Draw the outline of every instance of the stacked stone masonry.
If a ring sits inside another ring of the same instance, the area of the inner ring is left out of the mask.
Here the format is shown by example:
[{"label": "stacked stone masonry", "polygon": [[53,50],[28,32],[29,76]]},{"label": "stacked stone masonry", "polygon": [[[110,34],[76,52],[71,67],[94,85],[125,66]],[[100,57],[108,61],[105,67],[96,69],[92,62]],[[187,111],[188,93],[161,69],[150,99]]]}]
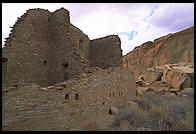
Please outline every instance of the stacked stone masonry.
[{"label": "stacked stone masonry", "polygon": [[6,40],[5,45],[2,49],[2,57],[8,59],[7,63],[3,63],[3,85],[12,86],[16,84],[21,81],[30,82],[36,83],[42,86],[46,86],[55,84],[74,77],[86,71],[86,67],[91,66],[97,66],[102,68],[106,68],[116,66],[121,66],[121,62],[122,52],[120,45],[120,40],[118,36],[109,36],[101,39],[89,40],[88,36],[83,33],[80,29],[71,24],[70,20],[69,11],[63,8],[61,8],[52,13],[50,11],[43,9],[30,9],[20,17],[14,25],[9,36]]}]

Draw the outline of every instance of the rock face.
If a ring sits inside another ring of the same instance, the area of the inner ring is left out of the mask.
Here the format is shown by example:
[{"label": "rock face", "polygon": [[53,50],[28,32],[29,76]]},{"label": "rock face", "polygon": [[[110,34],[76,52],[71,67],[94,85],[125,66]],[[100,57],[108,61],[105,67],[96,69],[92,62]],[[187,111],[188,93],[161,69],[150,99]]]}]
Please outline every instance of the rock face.
[{"label": "rock face", "polygon": [[194,64],[192,63],[179,62],[181,63],[173,64],[168,64],[161,66],[159,66],[148,69],[142,73],[142,74],[136,81],[137,86],[137,90],[138,94],[142,94],[147,91],[152,90],[156,92],[168,92],[175,93],[178,95],[187,91],[191,91],[194,87]]},{"label": "rock face", "polygon": [[102,68],[106,68],[114,66],[121,66],[122,62],[121,60],[122,56],[119,36],[109,36],[94,40],[89,40],[88,36],[83,33],[80,29],[71,24],[70,20],[69,11],[63,8],[61,8],[51,13],[47,10],[43,9],[29,9],[25,14],[20,17],[14,25],[9,36],[6,40],[5,46],[2,50],[2,56],[3,85],[7,86],[11,86],[17,84],[21,80],[31,83],[30,82],[36,83],[42,86],[52,85],[59,82],[70,79],[76,76],[85,72],[86,68],[91,65],[98,66]]},{"label": "rock face", "polygon": [[182,62],[189,62],[193,63],[194,61],[194,27],[192,27],[187,29],[173,34],[169,34],[163,37],[157,39],[152,42],[150,41],[145,43],[140,46],[137,47],[132,51],[123,57],[123,65],[129,68],[135,74],[136,78],[141,75],[142,72],[147,69],[150,68],[167,64],[170,64]]}]

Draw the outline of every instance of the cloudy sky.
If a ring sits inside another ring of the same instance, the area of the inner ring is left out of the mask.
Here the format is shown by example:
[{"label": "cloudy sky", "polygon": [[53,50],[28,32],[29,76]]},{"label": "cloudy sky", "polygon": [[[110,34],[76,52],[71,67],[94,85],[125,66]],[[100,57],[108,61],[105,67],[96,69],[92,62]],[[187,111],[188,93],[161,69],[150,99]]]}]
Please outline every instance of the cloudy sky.
[{"label": "cloudy sky", "polygon": [[2,3],[2,47],[4,44],[4,38],[8,37],[11,29],[9,27],[14,25],[18,17],[24,14],[28,9],[33,8],[42,8],[47,9],[52,12],[62,7],[70,11],[71,23],[80,29],[92,39],[98,38],[113,34],[118,35],[121,39],[121,46],[124,55],[138,46],[147,41],[152,41],[155,39],[170,33],[176,32],[194,26],[194,3]]}]

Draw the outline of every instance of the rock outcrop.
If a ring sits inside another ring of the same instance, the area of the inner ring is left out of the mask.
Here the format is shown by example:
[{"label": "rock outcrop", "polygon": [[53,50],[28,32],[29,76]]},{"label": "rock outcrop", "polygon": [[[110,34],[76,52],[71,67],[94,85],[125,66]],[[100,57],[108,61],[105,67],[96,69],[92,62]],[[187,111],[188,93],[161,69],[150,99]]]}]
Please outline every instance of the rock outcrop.
[{"label": "rock outcrop", "polygon": [[[150,41],[145,43],[140,46],[137,47],[132,51],[123,57],[123,65],[129,68],[135,74],[136,78],[141,75],[142,72],[147,69],[150,68],[167,64],[172,64],[182,62],[189,62],[193,63],[194,61],[194,27],[192,27],[187,29],[173,34],[169,34],[163,37],[157,39],[152,42]],[[152,76],[153,78],[157,77],[157,73]]]},{"label": "rock outcrop", "polygon": [[172,64],[168,64],[151,68],[148,69],[141,74],[136,81],[137,87],[137,92],[138,94],[142,94],[145,92],[150,91],[154,91],[158,93],[163,93],[167,92],[176,93],[176,95],[182,95],[182,93],[186,93],[192,91],[194,87],[194,64],[192,63],[179,62],[181,63]]}]

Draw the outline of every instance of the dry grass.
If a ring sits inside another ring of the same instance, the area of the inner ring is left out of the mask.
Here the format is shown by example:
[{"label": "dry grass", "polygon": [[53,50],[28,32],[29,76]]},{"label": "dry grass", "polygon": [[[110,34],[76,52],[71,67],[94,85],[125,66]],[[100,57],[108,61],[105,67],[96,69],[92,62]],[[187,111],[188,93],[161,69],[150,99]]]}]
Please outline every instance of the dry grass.
[{"label": "dry grass", "polygon": [[123,130],[122,127],[122,122],[126,122],[126,130],[136,130],[141,127],[148,128],[152,130],[167,131],[193,131],[194,129],[194,98],[192,97],[181,97],[157,94],[152,92],[147,92],[144,96],[140,96],[135,100],[139,107],[128,107],[125,109],[119,112],[119,113],[116,117],[115,121],[111,124],[111,128],[113,128],[113,130]]},{"label": "dry grass", "polygon": [[96,122],[90,122],[84,125],[84,130],[87,131],[100,131],[100,128]]}]

